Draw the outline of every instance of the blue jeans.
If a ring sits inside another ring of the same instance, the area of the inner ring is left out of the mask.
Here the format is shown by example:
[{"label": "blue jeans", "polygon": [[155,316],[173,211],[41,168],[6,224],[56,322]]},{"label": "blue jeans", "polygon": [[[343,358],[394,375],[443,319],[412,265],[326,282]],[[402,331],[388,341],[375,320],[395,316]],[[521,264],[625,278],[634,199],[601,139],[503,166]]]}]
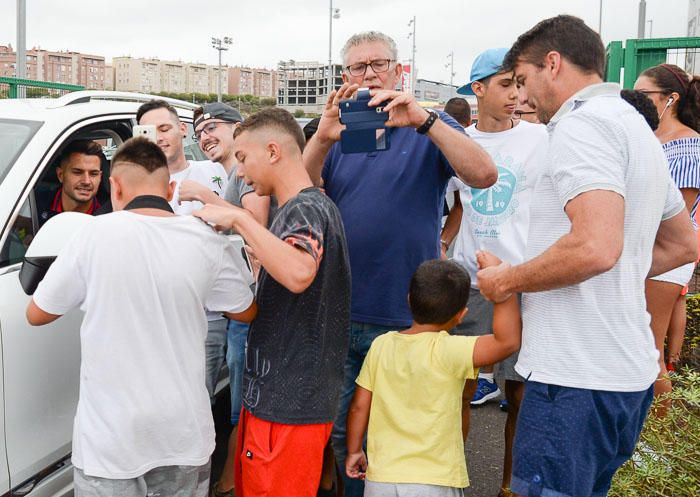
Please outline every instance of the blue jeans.
[{"label": "blue jeans", "polygon": [[223,318],[208,322],[208,330],[205,343],[206,363],[206,375],[205,380],[211,403],[213,406],[215,398],[215,391],[224,362],[225,358],[226,336],[227,319]]},{"label": "blue jeans", "polygon": [[226,360],[229,372],[230,384],[231,406],[231,424],[235,426],[239,423],[242,401],[241,395],[242,389],[242,379],[244,371],[245,355],[249,324],[231,320],[228,326],[228,345],[226,355]]},{"label": "blue jeans", "polygon": [[403,327],[366,324],[354,321],[350,323],[349,348],[344,368],[344,379],[339,401],[338,410],[331,436],[331,440],[337,464],[343,477],[345,492],[345,497],[362,497],[364,492],[364,481],[348,478],[345,471],[345,461],[347,453],[346,424],[348,411],[355,389],[355,381],[359,373],[365,358],[374,339],[379,336],[389,331],[404,329]]}]

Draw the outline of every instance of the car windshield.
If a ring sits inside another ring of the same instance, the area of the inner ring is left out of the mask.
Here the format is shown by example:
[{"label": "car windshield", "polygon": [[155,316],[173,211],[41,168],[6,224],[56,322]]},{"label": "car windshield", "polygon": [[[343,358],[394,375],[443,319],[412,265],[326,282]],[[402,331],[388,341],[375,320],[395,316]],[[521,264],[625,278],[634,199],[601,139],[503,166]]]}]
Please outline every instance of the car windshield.
[{"label": "car windshield", "polygon": [[7,119],[0,119],[0,183],[2,183],[14,163],[29,141],[43,123],[36,121],[31,121]]}]

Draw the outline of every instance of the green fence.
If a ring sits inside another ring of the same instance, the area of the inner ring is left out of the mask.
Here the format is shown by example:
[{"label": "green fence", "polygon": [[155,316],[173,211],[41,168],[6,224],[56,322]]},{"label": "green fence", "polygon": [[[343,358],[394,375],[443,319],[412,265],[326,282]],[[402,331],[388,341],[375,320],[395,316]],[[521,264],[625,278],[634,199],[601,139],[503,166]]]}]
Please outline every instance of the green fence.
[{"label": "green fence", "polygon": [[8,77],[0,77],[0,98],[55,98],[73,91],[84,90],[83,86],[33,80]]},{"label": "green fence", "polygon": [[675,64],[692,74],[700,73],[700,37],[686,37],[682,38],[636,39],[627,39],[623,48],[623,41],[613,41],[607,45],[606,81],[622,83],[623,88],[632,88],[638,76],[649,67],[664,63]]}]

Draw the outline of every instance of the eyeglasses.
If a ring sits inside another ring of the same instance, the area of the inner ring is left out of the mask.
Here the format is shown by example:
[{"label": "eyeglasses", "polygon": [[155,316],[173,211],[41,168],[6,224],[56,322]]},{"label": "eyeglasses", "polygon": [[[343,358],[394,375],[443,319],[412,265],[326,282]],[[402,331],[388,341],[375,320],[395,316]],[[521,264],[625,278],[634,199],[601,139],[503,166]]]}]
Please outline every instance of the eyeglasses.
[{"label": "eyeglasses", "polygon": [[512,117],[514,119],[521,119],[523,115],[529,115],[536,114],[536,111],[529,111],[515,110]]},{"label": "eyeglasses", "polygon": [[375,73],[383,73],[388,71],[391,63],[396,61],[389,59],[376,59],[378,60],[373,60],[368,63],[362,63],[362,62],[350,65],[345,68],[351,76],[364,76],[369,65]]},{"label": "eyeglasses", "polygon": [[203,134],[207,135],[211,135],[214,130],[221,124],[232,124],[234,123],[223,121],[213,122],[209,123],[204,126],[200,130],[195,132],[192,136],[193,141],[198,143],[200,141]]}]

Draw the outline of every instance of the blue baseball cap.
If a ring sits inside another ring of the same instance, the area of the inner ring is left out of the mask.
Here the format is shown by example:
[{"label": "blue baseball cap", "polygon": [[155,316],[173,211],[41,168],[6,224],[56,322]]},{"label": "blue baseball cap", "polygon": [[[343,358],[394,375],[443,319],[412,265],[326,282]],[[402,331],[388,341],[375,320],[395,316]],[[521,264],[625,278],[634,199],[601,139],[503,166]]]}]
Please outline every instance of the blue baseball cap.
[{"label": "blue baseball cap", "polygon": [[476,81],[479,81],[498,73],[501,69],[505,56],[509,50],[508,48],[496,48],[489,49],[481,53],[474,61],[471,69],[470,82],[456,90],[458,94],[467,95],[474,95],[471,85]]}]

